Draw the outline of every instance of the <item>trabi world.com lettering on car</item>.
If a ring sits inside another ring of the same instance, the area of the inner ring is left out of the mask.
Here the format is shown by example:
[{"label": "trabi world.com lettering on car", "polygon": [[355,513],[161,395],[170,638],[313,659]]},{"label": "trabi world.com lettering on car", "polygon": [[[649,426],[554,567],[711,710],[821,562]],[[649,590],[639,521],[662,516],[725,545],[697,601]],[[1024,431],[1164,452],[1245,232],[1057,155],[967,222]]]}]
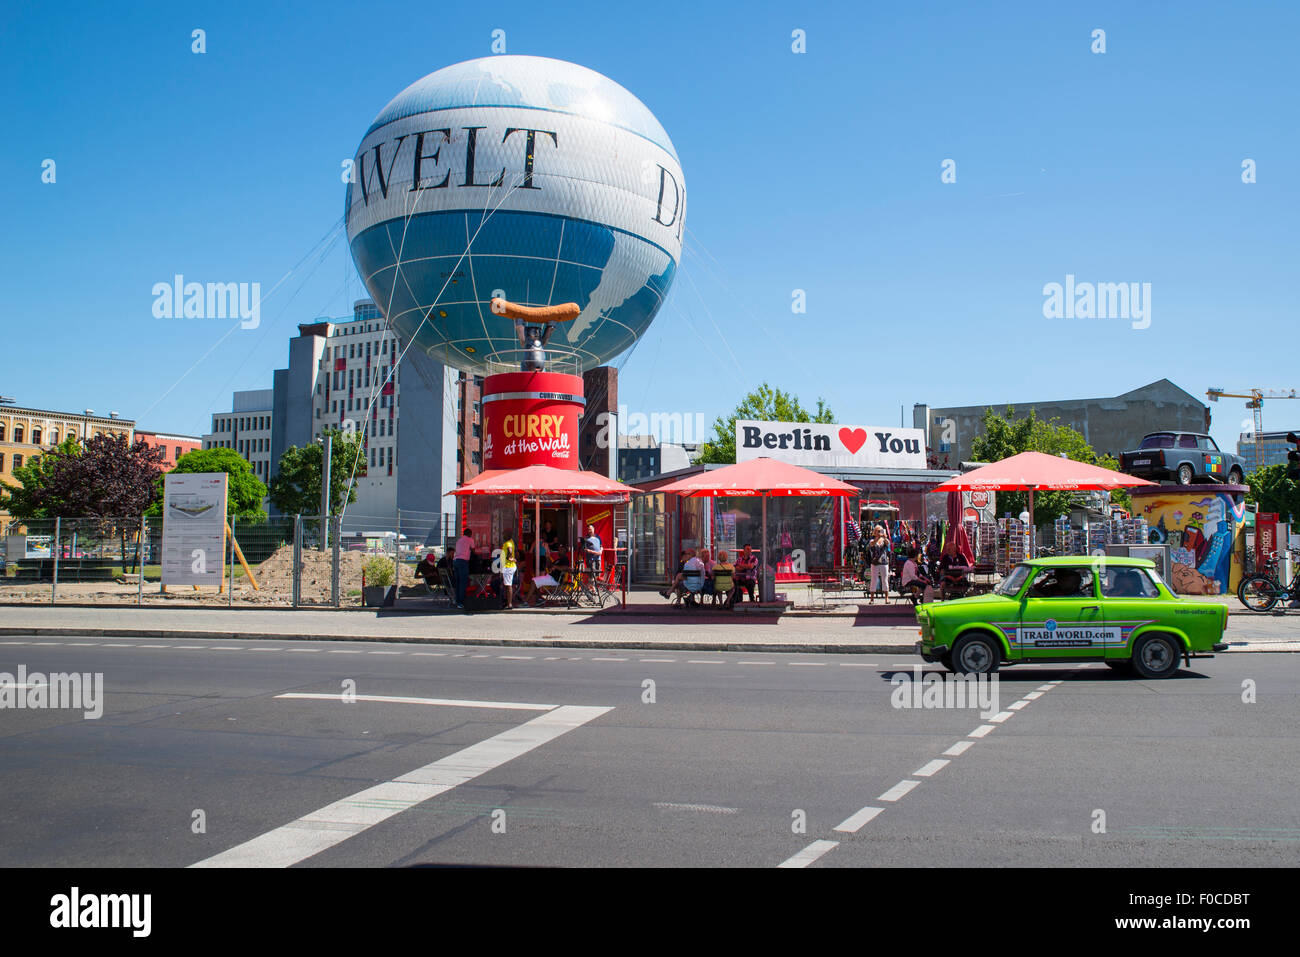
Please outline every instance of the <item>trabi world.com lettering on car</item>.
[{"label": "trabi world.com lettering on car", "polygon": [[1122,643],[1122,633],[1120,628],[1109,628],[1060,626],[1053,622],[1048,622],[1045,628],[1023,628],[1020,633],[1023,643],[1041,647],[1087,647],[1118,643]]}]

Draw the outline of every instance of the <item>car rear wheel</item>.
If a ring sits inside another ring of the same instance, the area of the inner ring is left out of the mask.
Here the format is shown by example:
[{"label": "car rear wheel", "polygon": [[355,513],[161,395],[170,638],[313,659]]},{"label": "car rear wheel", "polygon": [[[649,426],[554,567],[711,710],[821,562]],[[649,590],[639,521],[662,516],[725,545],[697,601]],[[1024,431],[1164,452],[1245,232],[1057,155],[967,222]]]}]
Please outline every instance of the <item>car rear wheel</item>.
[{"label": "car rear wheel", "polygon": [[1187,463],[1183,463],[1178,467],[1177,474],[1177,481],[1179,485],[1188,486],[1192,484],[1195,474],[1193,467]]},{"label": "car rear wheel", "polygon": [[1000,652],[994,640],[989,636],[981,634],[963,636],[955,644],[951,653],[952,669],[955,673],[970,674],[992,674],[998,670],[1000,663]]},{"label": "car rear wheel", "polygon": [[1153,634],[1141,637],[1134,646],[1132,657],[1132,666],[1136,672],[1144,678],[1153,679],[1167,678],[1178,670],[1180,652],[1173,638],[1162,634]]},{"label": "car rear wheel", "polygon": [[1258,612],[1266,612],[1273,608],[1279,599],[1276,583],[1268,576],[1256,575],[1242,580],[1238,588],[1238,597],[1242,604],[1250,610]]}]

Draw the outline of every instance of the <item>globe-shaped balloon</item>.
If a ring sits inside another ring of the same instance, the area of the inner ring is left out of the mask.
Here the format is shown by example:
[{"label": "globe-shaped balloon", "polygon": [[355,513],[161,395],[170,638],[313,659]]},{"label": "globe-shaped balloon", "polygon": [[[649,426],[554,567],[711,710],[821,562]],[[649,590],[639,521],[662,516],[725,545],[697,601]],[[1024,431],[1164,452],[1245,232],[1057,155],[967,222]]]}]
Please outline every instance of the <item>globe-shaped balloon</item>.
[{"label": "globe-shaped balloon", "polygon": [[493,297],[531,307],[576,302],[582,310],[575,320],[555,324],[545,348],[553,371],[578,372],[600,365],[632,346],[654,317],[669,291],[680,257],[686,205],[685,183],[675,149],[660,123],[636,97],[605,76],[575,64],[541,57],[504,55],[464,62],[436,71],[402,91],[377,115],[356,152],[347,192],[346,225],[353,258],[372,297],[398,335],[447,365],[479,374],[518,370],[531,353],[514,321],[491,311]]}]

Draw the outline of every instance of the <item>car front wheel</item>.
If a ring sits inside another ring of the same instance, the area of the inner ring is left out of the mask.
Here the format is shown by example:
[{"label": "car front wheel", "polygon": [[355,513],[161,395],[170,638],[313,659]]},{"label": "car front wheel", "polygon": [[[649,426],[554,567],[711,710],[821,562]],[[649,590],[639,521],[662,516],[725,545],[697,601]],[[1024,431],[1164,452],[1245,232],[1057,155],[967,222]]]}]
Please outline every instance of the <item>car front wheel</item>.
[{"label": "car front wheel", "polygon": [[979,634],[962,637],[956,642],[951,653],[952,669],[955,673],[970,674],[991,674],[997,672],[1000,664],[1000,652],[994,640],[989,636]]},{"label": "car front wheel", "polygon": [[1161,634],[1142,636],[1134,646],[1132,657],[1132,666],[1140,676],[1150,679],[1168,678],[1178,670],[1180,653],[1174,638]]},{"label": "car front wheel", "polygon": [[1228,478],[1229,484],[1240,485],[1243,480],[1243,475],[1240,469],[1235,467],[1230,470]]}]

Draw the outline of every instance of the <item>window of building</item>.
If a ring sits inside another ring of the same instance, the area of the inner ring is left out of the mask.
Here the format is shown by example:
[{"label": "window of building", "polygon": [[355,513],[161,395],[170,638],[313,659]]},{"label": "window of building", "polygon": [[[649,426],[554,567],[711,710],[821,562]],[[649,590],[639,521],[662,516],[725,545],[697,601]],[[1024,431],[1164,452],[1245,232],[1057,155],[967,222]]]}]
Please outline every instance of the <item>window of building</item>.
[{"label": "window of building", "polygon": [[13,431],[13,441],[16,443],[22,443],[24,440],[24,427],[20,425],[15,425]]},{"label": "window of building", "polygon": [[175,446],[175,458],[179,458],[182,454],[182,448],[179,446]]},{"label": "window of building", "polygon": [[481,464],[481,456],[479,452],[475,451],[471,455],[472,460],[472,464],[476,465],[476,466]]},{"label": "window of building", "polygon": [[13,458],[13,467],[15,470],[21,467],[23,463],[23,456],[20,454],[15,454]]},{"label": "window of building", "polygon": [[0,471],[4,471],[4,453],[0,452]]},{"label": "window of building", "polygon": [[0,441],[5,441],[5,427],[4,423],[0,423]]},{"label": "window of building", "polygon": [[59,445],[59,432],[56,430],[52,430],[50,440],[51,445]]},{"label": "window of building", "polygon": [[41,444],[42,438],[42,430],[38,428],[32,429],[32,443],[37,445]]}]

